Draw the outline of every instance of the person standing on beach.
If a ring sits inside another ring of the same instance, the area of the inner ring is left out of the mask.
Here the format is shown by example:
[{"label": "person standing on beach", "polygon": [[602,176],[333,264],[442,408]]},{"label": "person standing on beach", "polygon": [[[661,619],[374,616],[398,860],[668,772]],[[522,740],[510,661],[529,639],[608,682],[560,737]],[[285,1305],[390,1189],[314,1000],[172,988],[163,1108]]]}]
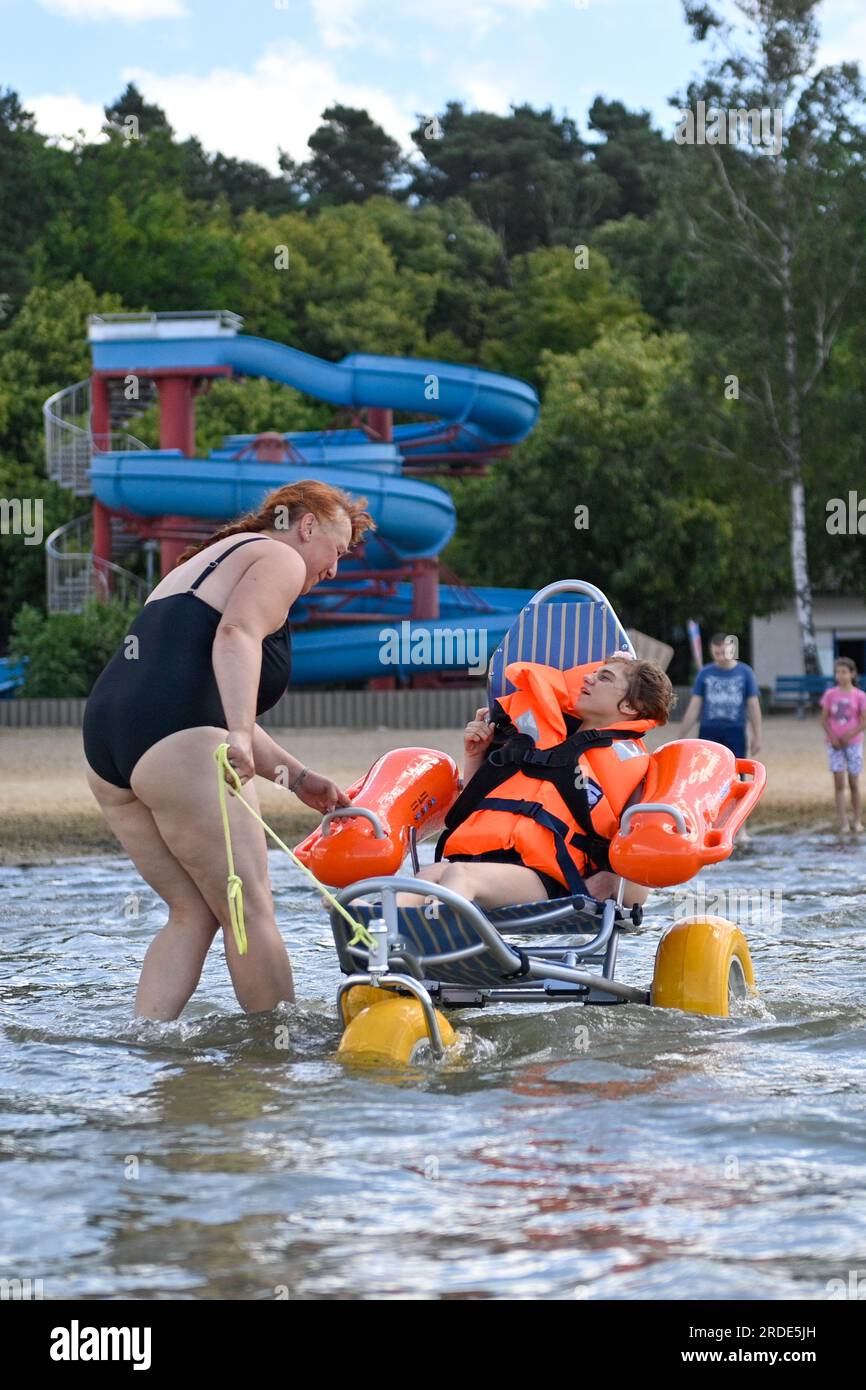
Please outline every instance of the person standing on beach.
[{"label": "person standing on beach", "polygon": [[[845,836],[851,828],[855,834],[863,831],[861,817],[860,774],[862,770],[864,733],[866,726],[866,693],[857,687],[857,666],[851,658],[839,657],[834,665],[835,687],[827,689],[821,699],[821,721],[826,737],[830,771],[833,775],[836,807],[839,818],[840,835]],[[850,793],[853,824],[849,825],[846,803],[845,784],[846,771]]]},{"label": "person standing on beach", "polygon": [[[717,633],[711,639],[712,662],[701,669],[695,681],[691,698],[678,733],[678,738],[686,738],[695,724],[699,722],[698,737],[719,743],[728,748],[738,758],[758,755],[762,741],[762,721],[757,681],[751,666],[737,659],[738,646],[736,636]],[[750,838],[743,828],[736,836],[741,845],[748,843]]]},{"label": "person standing on beach", "polygon": [[231,796],[227,798],[236,874],[242,879],[249,951],[241,955],[232,930],[215,750],[227,742],[229,761],[245,788],[245,800],[259,811],[253,778],[257,774],[286,787],[305,804],[323,813],[351,803],[331,780],[307,768],[256,724],[256,716],[275,705],[288,686],[291,667],[290,609],[298,598],[337,573],[338,562],[373,524],[362,500],[319,481],[304,481],[273,490],[257,509],[224,526],[199,545],[190,548],[150,594],[119,649],[97,679],[86,704],[83,731],[88,783],[108,824],[142,877],[168,905],[169,917],[146,952],[135,1004],[135,1015],[161,1021],[177,1019],[196,988],[207,952],[221,927],[233,988],[244,1011],[261,1013],[295,997],[291,964],[275,920],[264,832]]}]

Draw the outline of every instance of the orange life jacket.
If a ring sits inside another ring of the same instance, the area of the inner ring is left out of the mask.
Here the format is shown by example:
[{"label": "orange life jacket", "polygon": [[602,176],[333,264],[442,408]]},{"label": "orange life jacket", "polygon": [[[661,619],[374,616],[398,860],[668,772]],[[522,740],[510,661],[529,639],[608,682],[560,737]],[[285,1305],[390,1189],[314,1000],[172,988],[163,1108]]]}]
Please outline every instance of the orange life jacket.
[{"label": "orange life jacket", "polygon": [[645,776],[650,757],[640,735],[659,722],[651,719],[617,722],[604,729],[580,731],[580,718],[566,713],[582,687],[585,676],[605,665],[601,660],[564,671],[536,663],[511,663],[504,674],[518,689],[497,701],[491,714],[497,736],[484,764],[464,788],[445,820],[446,829],[437,844],[436,858],[514,849],[526,866],[550,874],[571,894],[586,893],[585,876],[610,867],[607,852],[625,806]]}]

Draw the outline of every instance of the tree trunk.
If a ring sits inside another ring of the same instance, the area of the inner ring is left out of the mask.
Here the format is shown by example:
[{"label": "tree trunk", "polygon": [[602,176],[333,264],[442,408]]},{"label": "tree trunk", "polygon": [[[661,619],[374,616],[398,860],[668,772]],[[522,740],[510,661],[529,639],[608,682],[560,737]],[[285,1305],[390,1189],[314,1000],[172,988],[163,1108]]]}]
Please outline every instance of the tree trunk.
[{"label": "tree trunk", "polygon": [[798,476],[790,481],[791,531],[791,560],[794,589],[795,610],[800,633],[805,674],[819,674],[818,654],[813,621],[812,593],[808,570],[805,516],[805,491],[802,478]]},{"label": "tree trunk", "polygon": [[795,611],[800,633],[804,674],[819,674],[817,646],[814,628],[812,592],[808,563],[806,536],[805,492],[802,463],[801,402],[797,379],[798,358],[797,336],[791,287],[791,263],[790,230],[786,221],[781,231],[782,306],[785,338],[784,355],[787,402],[787,427],[785,431],[785,449],[790,480],[790,542]]}]

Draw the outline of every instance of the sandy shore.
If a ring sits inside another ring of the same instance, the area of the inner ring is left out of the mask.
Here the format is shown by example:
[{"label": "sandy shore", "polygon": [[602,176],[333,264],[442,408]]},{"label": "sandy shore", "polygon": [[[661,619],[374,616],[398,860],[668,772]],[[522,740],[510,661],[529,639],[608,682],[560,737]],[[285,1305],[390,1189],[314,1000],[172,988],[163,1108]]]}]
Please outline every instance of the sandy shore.
[{"label": "sandy shore", "polygon": [[[0,733],[0,865],[42,862],[61,856],[122,851],[98,811],[84,777],[80,730],[62,729],[3,729]],[[768,769],[768,789],[749,825],[753,829],[809,824],[828,829],[834,822],[832,790],[818,719],[778,716],[765,720],[765,739],[761,759]],[[330,728],[316,731],[272,730],[273,736],[308,765],[347,786],[387,750],[411,743],[441,749],[459,759],[462,755],[462,736],[459,730],[419,730],[412,739],[404,730],[351,730]],[[316,824],[318,818],[283,789],[257,780],[264,816],[289,845]],[[652,746],[678,735],[676,724],[649,740]]]}]

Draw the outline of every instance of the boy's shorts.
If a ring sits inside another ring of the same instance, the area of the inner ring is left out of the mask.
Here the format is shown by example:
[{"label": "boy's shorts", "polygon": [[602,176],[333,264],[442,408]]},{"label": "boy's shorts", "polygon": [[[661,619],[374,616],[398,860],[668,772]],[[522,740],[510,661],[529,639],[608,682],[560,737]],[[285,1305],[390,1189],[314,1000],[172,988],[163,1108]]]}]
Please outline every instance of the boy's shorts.
[{"label": "boy's shorts", "polygon": [[843,773],[847,771],[851,775],[858,775],[862,772],[863,762],[863,741],[855,743],[851,743],[840,749],[827,745],[830,771],[834,773]]},{"label": "boy's shorts", "polygon": [[746,727],[702,724],[699,727],[699,738],[717,742],[728,748],[737,758],[745,758],[747,754]]}]

